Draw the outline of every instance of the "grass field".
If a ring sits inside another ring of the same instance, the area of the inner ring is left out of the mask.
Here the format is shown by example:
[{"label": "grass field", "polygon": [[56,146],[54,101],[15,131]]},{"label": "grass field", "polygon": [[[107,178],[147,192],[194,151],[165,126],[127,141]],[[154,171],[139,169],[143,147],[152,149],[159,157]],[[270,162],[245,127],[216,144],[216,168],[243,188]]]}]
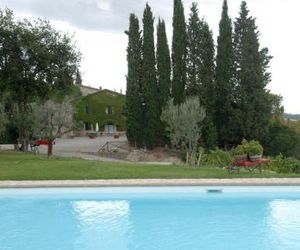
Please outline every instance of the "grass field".
[{"label": "grass field", "polygon": [[243,171],[239,173],[230,174],[226,170],[219,168],[206,166],[202,167],[172,166],[150,165],[145,165],[129,163],[109,163],[96,161],[92,161],[70,158],[55,158],[48,159],[44,156],[40,155],[27,154],[16,152],[10,152],[0,151],[0,180],[69,180],[92,179],[128,179],[139,178],[143,179],[148,178],[231,178],[242,178],[246,177],[250,178],[265,177],[300,177],[300,174],[278,174],[265,171],[261,174],[257,172],[251,174],[247,171]]}]

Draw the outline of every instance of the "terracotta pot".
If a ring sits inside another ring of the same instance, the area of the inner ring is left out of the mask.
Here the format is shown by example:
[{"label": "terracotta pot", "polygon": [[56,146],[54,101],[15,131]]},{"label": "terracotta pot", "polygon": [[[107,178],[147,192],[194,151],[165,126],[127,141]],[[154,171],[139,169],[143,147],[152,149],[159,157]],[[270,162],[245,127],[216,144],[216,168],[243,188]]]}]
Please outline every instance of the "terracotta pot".
[{"label": "terracotta pot", "polygon": [[254,156],[250,155],[249,156],[250,161],[254,161],[253,162],[261,160],[262,156],[263,155],[252,155]]}]

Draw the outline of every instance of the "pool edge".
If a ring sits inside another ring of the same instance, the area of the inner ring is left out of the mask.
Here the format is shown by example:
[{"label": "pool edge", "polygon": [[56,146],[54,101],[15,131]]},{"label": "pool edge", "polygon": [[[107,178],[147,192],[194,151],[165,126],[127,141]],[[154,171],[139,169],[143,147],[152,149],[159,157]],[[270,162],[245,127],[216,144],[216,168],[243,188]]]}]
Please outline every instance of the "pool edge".
[{"label": "pool edge", "polygon": [[45,181],[41,180],[37,181],[0,181],[0,188],[39,188],[62,187],[101,187],[144,186],[300,186],[300,178],[240,178],[238,179],[118,179],[96,180],[47,180]]}]

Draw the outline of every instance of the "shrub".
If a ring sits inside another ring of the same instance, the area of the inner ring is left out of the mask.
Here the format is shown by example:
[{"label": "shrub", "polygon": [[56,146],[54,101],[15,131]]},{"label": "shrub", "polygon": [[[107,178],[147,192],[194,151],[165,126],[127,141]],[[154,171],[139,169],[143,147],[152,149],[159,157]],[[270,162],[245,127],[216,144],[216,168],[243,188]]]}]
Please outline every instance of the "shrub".
[{"label": "shrub", "polygon": [[284,158],[282,154],[281,154],[277,156],[276,156],[274,160],[270,163],[267,166],[267,168],[278,173],[300,173],[300,161],[292,157]]},{"label": "shrub", "polygon": [[269,131],[269,132],[264,142],[265,153],[271,156],[275,156],[279,154],[282,154],[287,157],[290,156],[297,156],[296,150],[297,146],[297,142],[299,146],[300,144],[299,136],[297,133],[293,128],[288,126],[282,122],[280,121],[274,121],[271,125]]},{"label": "shrub", "polygon": [[206,154],[205,159],[205,163],[208,165],[219,167],[223,167],[227,166],[231,164],[233,160],[232,156],[230,152],[227,152],[217,148],[218,149],[212,150],[211,150]]},{"label": "shrub", "polygon": [[232,154],[235,156],[241,156],[246,154],[246,153],[245,149],[243,145],[239,145],[232,150]]},{"label": "shrub", "polygon": [[263,153],[263,149],[262,145],[257,141],[254,140],[250,141],[247,145],[246,149],[246,153],[250,156],[258,155],[262,155]]},{"label": "shrub", "polygon": [[245,139],[243,139],[241,144],[236,147],[232,150],[233,155],[235,156],[239,156],[247,154],[249,156],[258,155],[262,155],[263,153],[263,148],[261,144],[258,141],[252,140],[249,142]]}]

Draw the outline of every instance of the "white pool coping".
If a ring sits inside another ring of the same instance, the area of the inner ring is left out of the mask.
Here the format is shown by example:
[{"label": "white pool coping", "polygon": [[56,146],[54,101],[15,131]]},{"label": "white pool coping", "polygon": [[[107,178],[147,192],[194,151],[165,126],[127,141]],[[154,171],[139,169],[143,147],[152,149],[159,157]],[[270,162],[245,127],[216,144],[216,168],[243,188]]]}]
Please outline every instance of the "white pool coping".
[{"label": "white pool coping", "polygon": [[26,188],[69,187],[119,187],[126,186],[124,187],[133,186],[300,186],[300,178],[238,178],[236,179],[124,179],[90,180],[57,180],[23,181],[0,181],[0,188]]}]

